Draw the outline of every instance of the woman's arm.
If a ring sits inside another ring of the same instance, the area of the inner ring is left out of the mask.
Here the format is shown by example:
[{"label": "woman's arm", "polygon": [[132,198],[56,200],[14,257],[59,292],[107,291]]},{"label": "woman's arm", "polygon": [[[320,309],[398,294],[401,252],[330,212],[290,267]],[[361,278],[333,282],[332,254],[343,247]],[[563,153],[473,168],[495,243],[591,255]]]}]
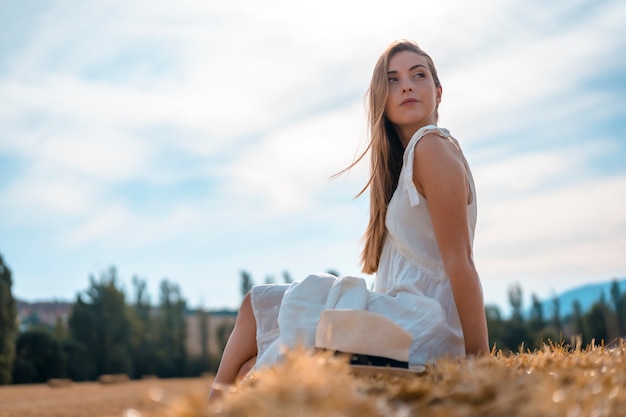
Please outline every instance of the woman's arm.
[{"label": "woman's arm", "polygon": [[470,196],[465,167],[460,153],[451,142],[432,133],[422,138],[416,145],[414,156],[414,165],[413,180],[418,190],[427,200],[435,235],[446,272],[449,276],[456,306],[460,317],[465,343],[466,354],[478,354],[489,353],[489,346],[483,298],[478,274],[473,262],[472,249],[468,227],[467,206]]}]

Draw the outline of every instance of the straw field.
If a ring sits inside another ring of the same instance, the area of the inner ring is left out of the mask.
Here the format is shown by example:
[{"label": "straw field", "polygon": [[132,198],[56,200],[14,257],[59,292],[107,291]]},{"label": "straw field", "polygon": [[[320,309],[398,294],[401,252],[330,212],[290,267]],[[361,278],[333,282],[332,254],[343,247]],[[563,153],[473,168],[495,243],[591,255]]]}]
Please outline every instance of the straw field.
[{"label": "straw field", "polygon": [[208,378],[195,378],[193,379],[148,379],[135,381],[98,383],[94,382],[49,385],[47,384],[4,386],[0,387],[0,417],[140,417],[161,416],[175,399],[187,396],[206,396],[212,380]]},{"label": "straw field", "polygon": [[42,386],[0,388],[0,416],[40,416],[205,417],[209,416],[222,417],[277,417],[288,416],[309,417],[390,416],[397,417],[420,416],[438,417],[449,416],[544,416],[585,417],[626,416],[626,347],[623,343],[610,347],[594,347],[571,349],[558,346],[546,346],[540,351],[507,355],[497,354],[480,358],[440,361],[419,374],[396,374],[385,372],[373,372],[354,374],[342,359],[320,354],[293,352],[277,367],[259,372],[235,387],[224,387],[222,398],[206,405],[206,392],[211,379],[167,380],[151,380],[105,385],[93,383],[54,388]]}]

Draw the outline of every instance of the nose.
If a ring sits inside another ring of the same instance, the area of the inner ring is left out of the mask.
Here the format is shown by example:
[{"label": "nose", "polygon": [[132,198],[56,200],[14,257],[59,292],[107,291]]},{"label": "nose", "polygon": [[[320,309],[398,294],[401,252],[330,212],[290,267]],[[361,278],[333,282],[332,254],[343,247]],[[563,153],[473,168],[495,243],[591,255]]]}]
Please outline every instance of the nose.
[{"label": "nose", "polygon": [[412,87],[410,86],[403,86],[402,91],[403,93],[412,92]]}]

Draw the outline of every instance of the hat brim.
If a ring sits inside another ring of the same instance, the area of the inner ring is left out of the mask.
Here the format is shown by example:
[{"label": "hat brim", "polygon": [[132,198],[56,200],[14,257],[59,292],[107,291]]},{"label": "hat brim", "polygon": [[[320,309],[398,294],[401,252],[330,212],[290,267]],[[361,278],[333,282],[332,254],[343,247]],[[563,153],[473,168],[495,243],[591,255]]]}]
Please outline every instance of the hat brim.
[{"label": "hat brim", "polygon": [[388,367],[365,365],[350,365],[349,368],[350,372],[358,376],[369,376],[381,374],[381,375],[398,376],[416,376],[424,373],[426,368],[422,366],[420,367],[413,367],[412,369],[392,367]]}]

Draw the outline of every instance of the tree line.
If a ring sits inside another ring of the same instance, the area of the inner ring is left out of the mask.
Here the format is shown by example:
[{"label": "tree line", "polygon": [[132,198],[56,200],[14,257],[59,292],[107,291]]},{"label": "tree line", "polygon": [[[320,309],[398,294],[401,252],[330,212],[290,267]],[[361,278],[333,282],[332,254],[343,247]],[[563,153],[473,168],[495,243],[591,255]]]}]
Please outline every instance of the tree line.
[{"label": "tree line", "polygon": [[[0,255],[0,384],[44,382],[51,378],[67,378],[77,381],[94,380],[104,374],[126,374],[133,379],[151,375],[165,377],[197,376],[204,372],[215,372],[220,356],[209,352],[207,328],[208,313],[201,308],[193,312],[189,309],[178,285],[166,279],[160,283],[158,302],[153,304],[147,291],[146,281],[138,277],[132,278],[133,294],[126,294],[119,281],[116,269],[112,266],[97,278],[90,276],[88,289],[78,295],[72,306],[66,325],[59,317],[54,327],[34,326],[19,332],[17,325],[17,306],[11,292],[12,273]],[[520,348],[533,350],[550,341],[561,344],[571,344],[577,336],[581,345],[608,343],[626,334],[626,293],[622,293],[618,281],[613,281],[608,302],[603,295],[588,311],[583,311],[580,303],[574,302],[572,314],[563,317],[560,312],[559,298],[554,298],[549,312],[544,311],[542,302],[533,293],[530,309],[526,312],[520,285],[509,288],[510,316],[505,318],[497,306],[486,306],[490,345],[505,352],[517,352]],[[190,357],[186,345],[188,331],[186,318],[191,314],[196,314],[200,332],[201,354]],[[223,349],[233,327],[221,326],[216,333],[219,351]],[[254,284],[251,274],[241,271],[241,296],[248,293]],[[286,271],[282,278],[286,284],[294,281]],[[269,275],[264,282],[272,284],[276,280]]]},{"label": "tree line", "polygon": [[[197,308],[202,353],[191,358],[187,351],[187,317],[191,313],[178,285],[166,279],[160,283],[158,303],[153,306],[147,290],[146,281],[138,277],[132,278],[133,292],[128,296],[119,281],[116,269],[112,267],[100,274],[99,278],[89,277],[89,288],[78,295],[72,306],[66,324],[58,316],[55,327],[33,323],[18,333],[16,303],[11,293],[12,274],[0,255],[0,384],[15,383],[41,383],[53,378],[67,378],[77,381],[89,381],[108,374],[125,374],[132,378],[141,378],[146,376],[171,377],[199,376],[202,372],[210,372],[216,368],[219,358],[208,351],[207,312]],[[232,328],[218,329],[218,334],[223,339],[219,343],[223,347]]]},{"label": "tree line", "polygon": [[486,306],[486,312],[490,344],[498,350],[517,352],[521,349],[532,351],[541,348],[544,343],[553,343],[568,346],[587,346],[593,343],[596,345],[616,343],[626,335],[626,292],[622,292],[618,280],[614,278],[611,283],[608,301],[604,294],[585,312],[578,300],[573,302],[572,313],[564,317],[561,313],[560,298],[554,297],[550,302],[550,311],[544,311],[543,303],[536,295],[532,293],[530,309],[526,310],[523,304],[523,292],[519,284],[508,288],[508,298],[511,310],[510,317],[504,318],[499,308],[491,305]]}]

